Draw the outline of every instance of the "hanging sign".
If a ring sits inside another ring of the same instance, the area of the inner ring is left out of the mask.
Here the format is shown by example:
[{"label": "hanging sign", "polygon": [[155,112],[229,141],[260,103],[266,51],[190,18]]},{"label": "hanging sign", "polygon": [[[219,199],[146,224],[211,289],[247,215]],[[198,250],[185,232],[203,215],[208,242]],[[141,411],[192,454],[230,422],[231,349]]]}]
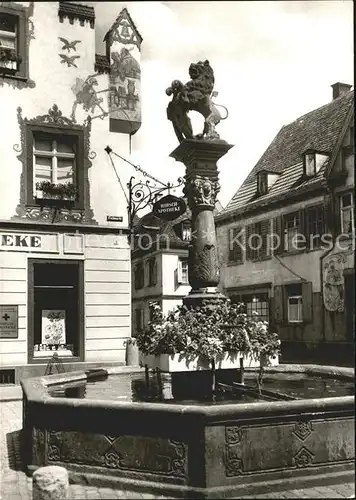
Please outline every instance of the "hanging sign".
[{"label": "hanging sign", "polygon": [[186,210],[186,204],[183,198],[181,198],[171,195],[167,195],[162,198],[156,202],[153,206],[153,214],[159,218],[169,221],[177,218],[183,214]]}]

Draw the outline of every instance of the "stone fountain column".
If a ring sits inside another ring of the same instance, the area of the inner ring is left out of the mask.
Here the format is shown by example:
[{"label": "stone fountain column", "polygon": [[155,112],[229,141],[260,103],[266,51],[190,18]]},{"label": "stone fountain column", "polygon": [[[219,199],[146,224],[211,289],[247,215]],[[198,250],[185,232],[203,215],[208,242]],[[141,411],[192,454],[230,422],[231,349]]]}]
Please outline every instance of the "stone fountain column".
[{"label": "stone fountain column", "polygon": [[184,139],[176,149],[169,155],[186,166],[184,193],[187,197],[189,207],[192,213],[192,237],[189,252],[188,270],[189,282],[192,288],[191,292],[182,300],[187,307],[195,307],[201,304],[202,300],[210,300],[214,301],[225,298],[216,289],[219,283],[220,275],[216,234],[213,212],[217,195],[220,189],[217,163],[233,146],[222,140],[190,139]]}]

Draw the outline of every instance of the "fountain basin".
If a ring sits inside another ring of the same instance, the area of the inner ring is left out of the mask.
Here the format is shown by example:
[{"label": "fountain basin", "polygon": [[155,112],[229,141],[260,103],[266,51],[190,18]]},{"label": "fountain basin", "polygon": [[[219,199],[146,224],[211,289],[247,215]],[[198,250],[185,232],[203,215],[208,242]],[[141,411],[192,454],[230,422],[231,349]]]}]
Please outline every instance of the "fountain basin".
[{"label": "fountain basin", "polygon": [[[288,401],[229,404],[169,404],[162,402],[125,402],[94,399],[79,399],[49,396],[48,389],[58,384],[75,383],[87,380],[88,374],[81,372],[63,374],[22,380],[24,409],[23,414],[24,458],[29,473],[44,465],[62,465],[68,469],[72,481],[96,485],[107,485],[139,492],[145,490],[166,496],[204,498],[236,497],[242,494],[257,494],[273,487],[274,491],[287,489],[289,485],[298,488],[308,485],[322,485],[348,481],[354,477],[354,396],[348,396]],[[108,368],[109,377],[122,372],[123,368]],[[352,377],[352,369],[339,370],[339,375]],[[282,365],[271,369],[293,371],[293,365],[287,368]]]}]

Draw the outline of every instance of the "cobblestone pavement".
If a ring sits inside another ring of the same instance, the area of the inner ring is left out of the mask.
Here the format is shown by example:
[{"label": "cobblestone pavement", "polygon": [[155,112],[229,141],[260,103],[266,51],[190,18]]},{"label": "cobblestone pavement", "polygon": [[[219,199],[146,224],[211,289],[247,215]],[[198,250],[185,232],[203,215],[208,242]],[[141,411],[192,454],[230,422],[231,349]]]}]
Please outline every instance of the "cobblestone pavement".
[{"label": "cobblestone pavement", "polygon": [[[22,401],[14,401],[0,402],[0,453],[1,465],[0,496],[1,500],[32,500],[32,479],[27,477],[22,468],[19,445],[19,433],[22,426]],[[355,486],[353,482],[347,484],[335,485],[328,487],[317,487],[300,490],[293,490],[275,493],[271,492],[250,496],[243,496],[239,498],[347,498],[355,498]],[[70,499],[123,499],[136,498],[149,499],[165,497],[147,493],[136,493],[120,490],[79,485],[70,485]]]}]

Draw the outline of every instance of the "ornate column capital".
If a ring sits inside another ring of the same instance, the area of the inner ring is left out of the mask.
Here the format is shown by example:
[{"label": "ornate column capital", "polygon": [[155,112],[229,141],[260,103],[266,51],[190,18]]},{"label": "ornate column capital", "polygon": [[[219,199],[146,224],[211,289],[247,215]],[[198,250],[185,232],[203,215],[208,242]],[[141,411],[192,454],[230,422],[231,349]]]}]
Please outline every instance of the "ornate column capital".
[{"label": "ornate column capital", "polygon": [[187,196],[189,204],[192,210],[199,209],[205,209],[212,210],[214,209],[217,195],[220,190],[220,185],[218,181],[205,176],[197,175],[191,175],[186,180],[186,184],[184,190],[184,194]]}]

